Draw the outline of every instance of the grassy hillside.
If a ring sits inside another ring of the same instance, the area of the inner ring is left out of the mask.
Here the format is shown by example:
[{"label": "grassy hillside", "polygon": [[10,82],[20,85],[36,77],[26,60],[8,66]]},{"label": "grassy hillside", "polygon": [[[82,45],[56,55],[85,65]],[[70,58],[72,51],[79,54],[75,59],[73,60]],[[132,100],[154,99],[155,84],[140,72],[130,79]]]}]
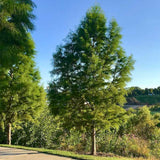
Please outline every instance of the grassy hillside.
[{"label": "grassy hillside", "polygon": [[160,104],[160,95],[151,95],[153,96],[147,95],[143,95],[145,96],[137,96],[135,97],[140,103],[145,104],[151,105],[156,104]]},{"label": "grassy hillside", "polygon": [[151,105],[160,104],[160,95],[142,95],[138,96],[132,97],[127,97],[127,104],[130,105]]}]

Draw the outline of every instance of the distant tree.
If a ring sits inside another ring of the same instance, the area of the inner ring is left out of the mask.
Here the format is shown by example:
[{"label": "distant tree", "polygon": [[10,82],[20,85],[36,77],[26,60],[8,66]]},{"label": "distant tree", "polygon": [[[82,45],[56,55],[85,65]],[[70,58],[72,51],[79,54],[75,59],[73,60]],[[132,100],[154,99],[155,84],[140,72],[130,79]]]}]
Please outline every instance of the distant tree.
[{"label": "distant tree", "polygon": [[29,38],[28,33],[29,30],[33,30],[34,28],[32,21],[35,17],[32,13],[33,9],[36,5],[31,1],[33,0],[0,0],[0,68],[4,67],[8,69],[10,67],[17,62],[18,62],[18,53],[22,53],[26,55],[32,53],[30,52],[34,52],[32,49]]},{"label": "distant tree", "polygon": [[158,94],[158,88],[153,88],[153,94],[156,95]]},{"label": "distant tree", "polygon": [[149,93],[148,88],[145,88],[145,95],[148,95]]},{"label": "distant tree", "polygon": [[7,130],[8,138],[8,144],[11,144],[11,131],[12,125],[16,123],[17,122],[21,122],[24,120],[34,120],[36,115],[38,114],[41,109],[45,104],[45,94],[44,90],[40,85],[40,79],[39,72],[35,67],[35,63],[33,60],[33,56],[28,56],[23,54],[19,54],[19,58],[21,59],[16,65],[12,65],[8,70],[1,71],[1,74],[3,71],[3,76],[0,77],[0,83],[4,82],[3,86],[1,86],[0,93],[0,119],[2,128],[8,129]]},{"label": "distant tree", "polygon": [[130,79],[130,72],[133,68],[133,61],[131,56],[127,57],[124,51],[120,45],[122,36],[120,33],[120,29],[115,20],[111,21],[108,28],[106,26],[106,19],[100,7],[94,6],[86,14],[85,18],[81,22],[76,32],[70,33],[64,45],[58,47],[57,52],[53,55],[54,61],[54,67],[51,73],[53,80],[50,84],[48,92],[49,100],[49,107],[54,115],[59,115],[64,122],[66,127],[75,127],[79,130],[83,128],[91,132],[92,143],[91,152],[94,156],[96,153],[96,133],[98,129],[117,126],[120,121],[119,117],[126,111],[121,107],[125,101],[125,96],[126,92],[125,88],[126,84]]},{"label": "distant tree", "polygon": [[158,86],[157,89],[158,94],[160,94],[160,86]]},{"label": "distant tree", "polygon": [[160,87],[154,88],[147,88],[143,89],[139,87],[129,87],[131,88],[127,88],[128,93],[128,97],[143,95],[160,95]]}]

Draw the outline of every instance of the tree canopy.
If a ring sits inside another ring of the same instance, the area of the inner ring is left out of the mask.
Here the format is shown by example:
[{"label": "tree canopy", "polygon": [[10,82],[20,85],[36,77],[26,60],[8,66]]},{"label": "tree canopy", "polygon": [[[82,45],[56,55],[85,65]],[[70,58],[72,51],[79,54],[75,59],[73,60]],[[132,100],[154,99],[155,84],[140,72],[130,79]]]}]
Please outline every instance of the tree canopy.
[{"label": "tree canopy", "polygon": [[64,121],[65,126],[78,128],[79,130],[84,129],[90,130],[92,135],[92,154],[96,154],[95,141],[96,130],[98,129],[117,126],[120,121],[119,117],[125,112],[121,107],[125,101],[125,96],[126,92],[125,88],[126,84],[130,79],[131,72],[134,62],[131,56],[126,56],[125,52],[121,46],[121,40],[122,36],[120,33],[120,28],[115,20],[112,20],[107,27],[106,24],[106,19],[100,7],[94,6],[87,12],[85,17],[81,22],[79,26],[75,32],[71,32],[66,39],[65,44],[59,46],[55,54],[53,54],[54,66],[51,74],[53,79],[50,83],[48,92],[50,109],[54,115],[59,115]]},{"label": "tree canopy", "polygon": [[11,126],[17,122],[27,121],[25,120],[31,121],[35,119],[36,115],[40,112],[42,107],[44,107],[44,106],[46,102],[45,97],[45,93],[43,87],[40,86],[40,77],[39,72],[35,67],[35,63],[33,60],[33,58],[23,54],[22,54],[20,55],[19,55],[21,60],[17,64],[12,66],[10,69],[6,70],[3,73],[3,77],[0,78],[0,83],[4,82],[2,87],[1,85],[0,96],[0,110],[1,124],[6,129],[9,123]]},{"label": "tree canopy", "polygon": [[32,12],[35,5],[31,0],[1,0],[0,3],[0,67],[4,67],[7,68],[18,62],[18,54],[22,53],[25,54],[32,54],[33,50],[32,49],[33,44],[31,43],[30,38],[28,35],[30,30],[31,32],[34,28],[34,26],[32,21],[35,17]]}]

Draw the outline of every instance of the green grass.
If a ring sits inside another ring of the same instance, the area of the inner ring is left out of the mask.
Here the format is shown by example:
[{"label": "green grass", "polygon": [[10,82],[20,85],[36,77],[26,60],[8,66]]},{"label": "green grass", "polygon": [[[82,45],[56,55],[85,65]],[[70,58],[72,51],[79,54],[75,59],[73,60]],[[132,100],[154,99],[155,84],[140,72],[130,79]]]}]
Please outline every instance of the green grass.
[{"label": "green grass", "polygon": [[117,157],[105,157],[97,156],[85,155],[75,154],[77,153],[67,151],[55,150],[40,148],[34,148],[21,146],[13,145],[9,146],[9,145],[0,144],[0,147],[7,147],[21,149],[29,150],[34,151],[38,151],[38,152],[50,154],[55,155],[66,157],[67,157],[80,160],[145,160],[147,159],[139,158],[133,158]]},{"label": "green grass", "polygon": [[154,105],[155,104],[160,104],[160,95],[143,95],[139,96],[134,97],[142,104]]}]

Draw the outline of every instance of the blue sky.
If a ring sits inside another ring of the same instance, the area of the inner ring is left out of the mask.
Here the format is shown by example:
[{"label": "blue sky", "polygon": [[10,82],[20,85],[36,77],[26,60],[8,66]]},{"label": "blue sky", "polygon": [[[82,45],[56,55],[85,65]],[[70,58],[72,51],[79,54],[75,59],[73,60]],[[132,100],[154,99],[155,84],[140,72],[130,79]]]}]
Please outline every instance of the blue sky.
[{"label": "blue sky", "polygon": [[35,42],[37,54],[36,59],[37,65],[41,73],[42,80],[42,84],[46,87],[51,78],[49,73],[53,68],[51,64],[52,60],[52,56],[56,49],[56,46],[63,43],[64,38],[68,35],[69,31],[73,30],[77,27],[84,16],[87,10],[94,5],[97,4],[101,7],[109,22],[112,18],[115,18],[122,29],[122,33],[123,37],[122,41],[122,45],[127,55],[133,54],[133,58],[136,60],[134,72],[133,70],[132,75],[132,81],[127,86],[138,86],[142,88],[148,87],[148,88],[160,86],[160,0],[39,0],[35,2],[37,6],[35,10],[36,20],[34,21],[36,28],[32,35]]}]

